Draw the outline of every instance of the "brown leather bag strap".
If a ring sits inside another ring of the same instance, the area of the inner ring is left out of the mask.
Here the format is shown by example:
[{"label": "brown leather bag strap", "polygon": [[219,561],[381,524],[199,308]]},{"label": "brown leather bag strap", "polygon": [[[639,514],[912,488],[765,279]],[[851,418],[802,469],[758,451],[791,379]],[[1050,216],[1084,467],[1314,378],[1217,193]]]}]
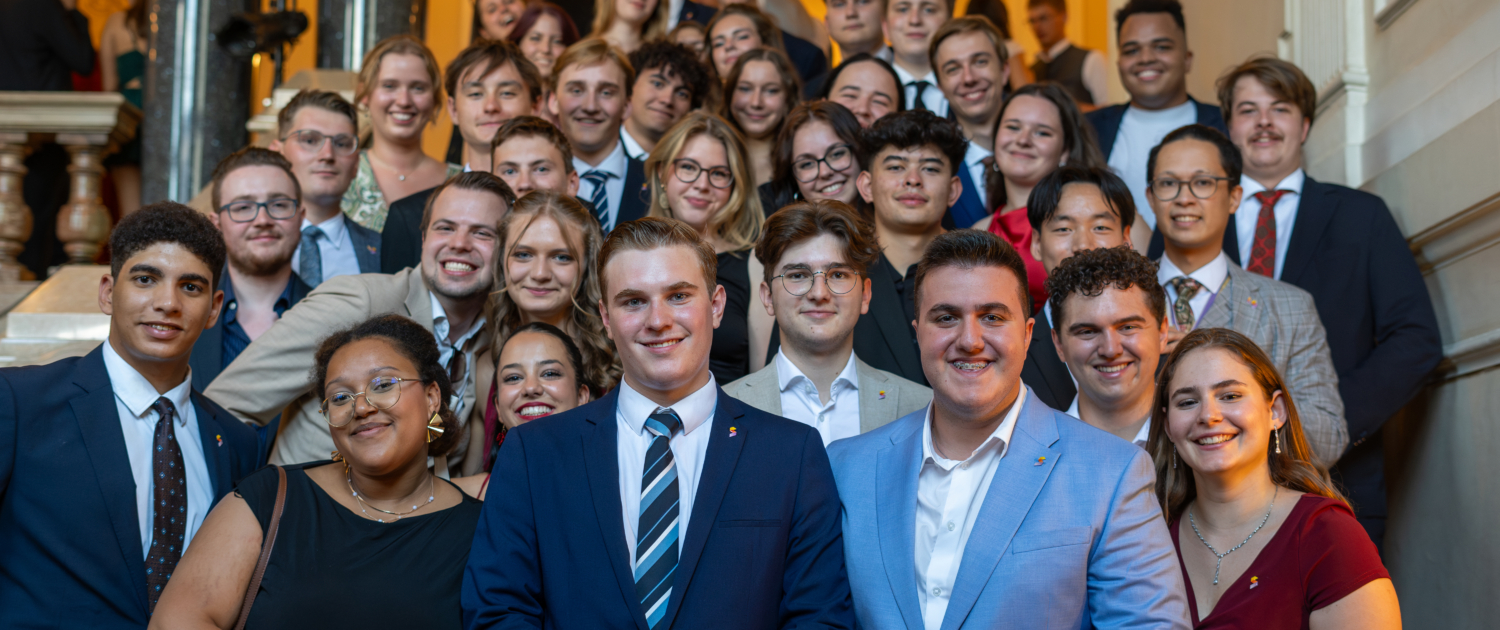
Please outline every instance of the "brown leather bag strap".
[{"label": "brown leather bag strap", "polygon": [[235,630],[244,630],[251,609],[267,566],[275,541],[285,502],[287,481],[284,468],[275,465],[278,475],[277,493],[273,511],[269,525],[264,537],[259,558],[244,598]]}]

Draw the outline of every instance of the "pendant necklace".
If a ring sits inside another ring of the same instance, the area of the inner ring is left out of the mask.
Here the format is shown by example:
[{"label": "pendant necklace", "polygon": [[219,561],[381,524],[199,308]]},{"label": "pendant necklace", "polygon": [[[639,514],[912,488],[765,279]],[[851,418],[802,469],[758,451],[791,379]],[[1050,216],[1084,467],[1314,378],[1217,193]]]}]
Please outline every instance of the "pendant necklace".
[{"label": "pendant necklace", "polygon": [[[431,503],[435,500],[435,478],[429,475],[430,486],[429,491],[429,496],[426,502],[421,504],[414,504],[410,510],[405,512],[397,512],[385,510],[375,506],[367,504],[361,495],[354,486],[349,472],[346,468],[346,480],[352,495],[360,505],[362,513],[368,518],[383,523],[398,521]],[[366,511],[366,507],[388,515],[396,517],[390,521],[371,515]]]},{"label": "pendant necklace", "polygon": [[[397,175],[399,181],[405,182],[408,175],[403,174],[392,166],[377,158],[372,157],[371,155],[372,161],[379,161],[382,167]],[[368,151],[366,155],[370,155]]]},{"label": "pendant necklace", "polygon": [[1217,558],[1213,585],[1219,585],[1219,570],[1224,558],[1244,545],[1266,525],[1274,507],[1274,501],[1279,492],[1279,486],[1276,486],[1270,505],[1262,523],[1258,526],[1240,543],[1222,554],[1216,551],[1213,546],[1206,541],[1197,527],[1193,513],[1190,509],[1188,513],[1191,527],[1200,540]]}]

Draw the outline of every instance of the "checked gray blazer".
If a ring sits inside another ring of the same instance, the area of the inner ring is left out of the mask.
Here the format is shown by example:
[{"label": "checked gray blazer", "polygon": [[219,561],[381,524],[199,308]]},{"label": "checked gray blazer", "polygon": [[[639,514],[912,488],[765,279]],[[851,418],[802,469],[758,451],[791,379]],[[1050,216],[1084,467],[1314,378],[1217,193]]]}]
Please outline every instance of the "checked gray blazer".
[{"label": "checked gray blazer", "polygon": [[[895,375],[872,367],[854,356],[858,384],[859,398],[860,432],[865,433],[925,407],[932,399],[931,389]],[[782,415],[778,373],[774,358],[767,366],[724,387],[727,394],[755,408],[774,415]]]},{"label": "checked gray blazer", "polygon": [[1269,355],[1289,388],[1299,414],[1303,430],[1320,464],[1330,466],[1341,456],[1349,441],[1343,402],[1338,391],[1338,377],[1332,361],[1326,335],[1311,294],[1292,285],[1249,272],[1231,262],[1225,284],[1209,309],[1199,320],[1198,328],[1227,328],[1247,336]]}]

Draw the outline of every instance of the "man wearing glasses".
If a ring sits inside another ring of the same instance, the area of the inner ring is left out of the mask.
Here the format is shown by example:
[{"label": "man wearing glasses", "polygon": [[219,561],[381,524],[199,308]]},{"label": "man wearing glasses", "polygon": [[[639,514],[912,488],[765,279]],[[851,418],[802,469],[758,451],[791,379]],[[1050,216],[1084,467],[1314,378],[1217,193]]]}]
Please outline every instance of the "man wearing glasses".
[{"label": "man wearing glasses", "polygon": [[869,366],[855,355],[853,334],[858,318],[868,310],[871,294],[867,271],[879,256],[873,228],[846,205],[836,201],[811,201],[788,206],[768,217],[754,252],[765,268],[765,279],[759,289],[760,301],[776,320],[781,345],[774,359],[764,368],[726,386],[725,393],[761,410],[808,424],[818,430],[825,446],[836,440],[872,430],[925,406],[931,399],[931,390],[895,375]]},{"label": "man wearing glasses", "polygon": [[360,225],[341,212],[341,200],[356,174],[358,155],[356,112],[350,103],[334,92],[302,89],[278,113],[278,138],[270,143],[269,149],[280,153],[291,163],[303,195],[302,201],[306,214],[300,222],[301,243],[291,258],[292,268],[310,288],[333,276],[380,272],[381,234]]},{"label": "man wearing glasses", "polygon": [[1225,231],[1241,200],[1242,159],[1238,150],[1222,132],[1204,125],[1194,124],[1173,130],[1150,153],[1147,166],[1149,199],[1166,247],[1159,263],[1158,278],[1167,293],[1169,326],[1167,354],[1186,333],[1196,328],[1227,328],[1244,334],[1268,353],[1287,382],[1315,455],[1325,467],[1335,462],[1349,441],[1342,402],[1326,336],[1311,295],[1297,287],[1250,272],[1231,262],[1222,250]]}]

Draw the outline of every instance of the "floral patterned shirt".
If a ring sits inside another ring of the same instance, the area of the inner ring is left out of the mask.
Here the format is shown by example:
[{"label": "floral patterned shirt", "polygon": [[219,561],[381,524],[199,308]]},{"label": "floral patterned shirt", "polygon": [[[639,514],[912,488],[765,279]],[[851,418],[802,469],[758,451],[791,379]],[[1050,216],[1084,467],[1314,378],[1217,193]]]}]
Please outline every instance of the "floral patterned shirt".
[{"label": "floral patterned shirt", "polygon": [[[388,203],[380,189],[368,157],[368,150],[361,150],[356,176],[342,198],[341,205],[342,211],[357,223],[376,232],[382,232],[389,208]],[[462,166],[448,163],[446,177],[450,178],[463,171]]]}]

